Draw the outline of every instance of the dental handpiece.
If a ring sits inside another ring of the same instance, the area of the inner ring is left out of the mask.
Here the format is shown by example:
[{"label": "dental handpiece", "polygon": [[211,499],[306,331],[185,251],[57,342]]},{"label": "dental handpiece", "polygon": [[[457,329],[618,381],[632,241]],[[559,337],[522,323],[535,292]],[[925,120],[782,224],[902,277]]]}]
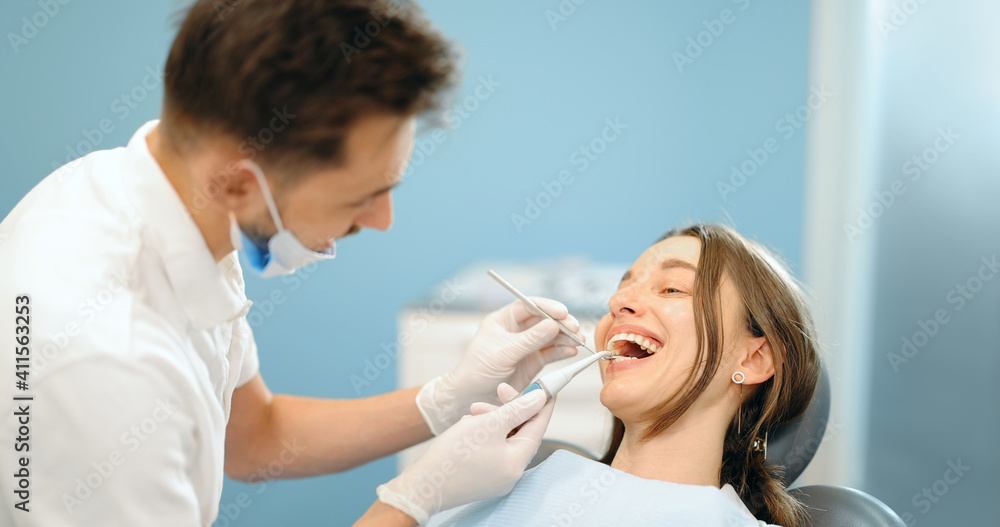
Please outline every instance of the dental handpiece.
[{"label": "dental handpiece", "polygon": [[544,391],[547,400],[551,399],[562,389],[576,376],[584,370],[591,364],[611,355],[611,351],[601,351],[596,353],[572,364],[543,376],[538,379],[521,392],[521,396],[535,390],[540,389]]}]

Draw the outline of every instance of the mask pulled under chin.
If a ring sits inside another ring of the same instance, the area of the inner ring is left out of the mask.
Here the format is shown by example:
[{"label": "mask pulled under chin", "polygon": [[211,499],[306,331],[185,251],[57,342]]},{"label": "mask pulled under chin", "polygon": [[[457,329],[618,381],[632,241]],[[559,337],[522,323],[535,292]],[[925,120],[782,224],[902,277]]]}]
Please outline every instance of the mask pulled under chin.
[{"label": "mask pulled under chin", "polygon": [[262,249],[243,232],[238,223],[234,214],[230,211],[230,232],[231,242],[234,248],[244,253],[252,269],[263,278],[292,274],[298,269],[319,261],[333,259],[336,254],[336,245],[334,240],[331,247],[321,252],[313,251],[302,244],[291,231],[284,228],[266,180],[260,167],[252,161],[244,159],[243,164],[256,176],[273,220],[278,229],[277,233],[268,240],[266,249]]},{"label": "mask pulled under chin", "polygon": [[242,231],[234,217],[231,217],[230,238],[234,248],[243,252],[250,267],[254,272],[263,278],[292,274],[297,270],[316,262],[336,258],[336,248],[335,244],[323,252],[312,251],[300,243],[291,231],[281,230],[269,239],[266,250],[261,248],[255,243]]}]

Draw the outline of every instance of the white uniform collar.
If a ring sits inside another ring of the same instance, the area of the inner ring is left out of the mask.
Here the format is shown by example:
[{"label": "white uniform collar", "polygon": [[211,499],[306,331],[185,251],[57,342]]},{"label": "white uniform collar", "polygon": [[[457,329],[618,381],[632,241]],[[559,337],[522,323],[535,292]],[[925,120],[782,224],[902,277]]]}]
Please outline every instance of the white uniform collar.
[{"label": "white uniform collar", "polygon": [[147,230],[142,237],[153,245],[149,249],[159,254],[176,297],[194,326],[200,329],[208,329],[245,315],[252,304],[238,287],[227,278],[220,265],[239,265],[231,258],[226,258],[217,263],[187,208],[148,149],[146,137],[160,121],[152,120],[141,126],[131,138],[126,148],[127,152],[123,173],[129,178],[137,200],[138,213],[144,218]]}]

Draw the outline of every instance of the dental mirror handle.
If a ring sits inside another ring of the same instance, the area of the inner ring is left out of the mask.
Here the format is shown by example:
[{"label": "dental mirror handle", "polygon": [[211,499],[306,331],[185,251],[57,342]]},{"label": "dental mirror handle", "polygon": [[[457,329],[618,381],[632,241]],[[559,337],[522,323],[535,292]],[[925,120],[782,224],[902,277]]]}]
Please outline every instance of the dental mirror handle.
[{"label": "dental mirror handle", "polygon": [[543,316],[556,323],[562,332],[568,336],[576,343],[592,353],[596,354],[597,352],[582,340],[573,332],[558,320],[557,320],[545,311],[533,301],[501,277],[491,269],[486,272],[508,290],[534,310]]},{"label": "dental mirror handle", "polygon": [[611,355],[611,351],[602,351],[560,369],[545,375],[541,377],[527,387],[520,395],[523,395],[535,390],[540,389],[544,391],[547,400],[551,399],[576,376],[591,364]]}]

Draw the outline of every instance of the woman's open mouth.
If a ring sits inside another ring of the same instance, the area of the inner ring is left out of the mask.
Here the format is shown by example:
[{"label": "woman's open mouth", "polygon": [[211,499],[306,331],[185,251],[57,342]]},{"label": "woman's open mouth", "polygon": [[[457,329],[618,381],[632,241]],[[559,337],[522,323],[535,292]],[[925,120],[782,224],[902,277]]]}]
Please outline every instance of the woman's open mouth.
[{"label": "woman's open mouth", "polygon": [[629,333],[623,332],[614,335],[609,339],[606,348],[612,352],[610,368],[619,369],[628,363],[628,366],[636,366],[640,362],[650,357],[660,350],[660,345],[655,339],[636,333]]}]

